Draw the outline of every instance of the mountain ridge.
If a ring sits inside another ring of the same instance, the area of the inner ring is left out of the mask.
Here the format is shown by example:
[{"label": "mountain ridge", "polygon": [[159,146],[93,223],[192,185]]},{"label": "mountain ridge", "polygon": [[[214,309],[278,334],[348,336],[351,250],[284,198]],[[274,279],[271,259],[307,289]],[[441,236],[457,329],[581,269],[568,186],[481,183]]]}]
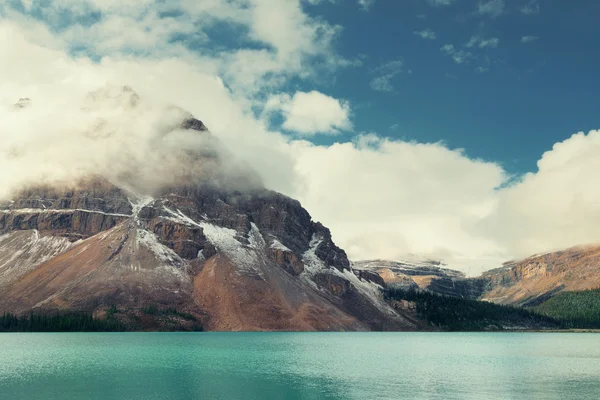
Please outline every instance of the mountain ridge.
[{"label": "mountain ridge", "polygon": [[438,268],[435,264],[427,263],[395,262],[383,260],[353,262],[354,266],[376,272],[389,284],[407,289],[416,288],[428,290],[436,293],[465,298],[489,301],[501,304],[521,306],[536,306],[560,293],[582,291],[600,288],[600,245],[582,245],[563,250],[533,255],[522,260],[505,262],[501,267],[486,271],[477,277],[467,277],[460,271]]}]

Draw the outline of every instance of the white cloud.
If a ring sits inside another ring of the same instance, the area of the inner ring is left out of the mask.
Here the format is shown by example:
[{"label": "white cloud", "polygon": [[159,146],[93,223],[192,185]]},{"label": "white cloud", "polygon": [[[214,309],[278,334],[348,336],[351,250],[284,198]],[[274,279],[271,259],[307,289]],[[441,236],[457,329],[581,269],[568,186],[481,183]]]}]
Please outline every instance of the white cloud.
[{"label": "white cloud", "polygon": [[383,76],[379,76],[372,79],[370,83],[371,88],[376,91],[386,92],[390,92],[394,89],[390,81],[391,81],[391,77],[389,75],[385,75]]},{"label": "white cloud", "polygon": [[430,29],[424,29],[426,30],[419,31],[415,31],[414,34],[421,37],[423,39],[427,39],[432,40],[436,39],[436,35],[435,32]]},{"label": "white cloud", "polygon": [[457,0],[427,0],[428,3],[433,6],[438,7],[443,6],[447,6],[452,4]]},{"label": "white cloud", "polygon": [[503,14],[505,10],[505,4],[504,0],[489,0],[483,1],[478,3],[476,11],[476,14],[481,15],[486,15],[492,18],[496,18]]},{"label": "white cloud", "polygon": [[449,55],[453,54],[456,50],[454,45],[450,44],[445,44],[447,45],[442,46],[441,51],[448,55]]},{"label": "white cloud", "polygon": [[367,11],[374,5],[375,1],[376,0],[358,0],[358,3],[362,9],[362,10]]},{"label": "white cloud", "polygon": [[524,36],[521,38],[521,42],[524,43],[529,43],[537,40],[539,38],[536,36]]},{"label": "white cloud", "polygon": [[[539,252],[555,250],[574,245],[600,241],[600,227],[596,222],[600,215],[600,188],[593,184],[600,169],[600,131],[592,131],[587,135],[580,133],[555,146],[540,159],[538,172],[526,175],[520,183],[497,190],[508,178],[506,172],[496,164],[470,159],[460,151],[452,151],[440,144],[422,144],[386,140],[369,135],[351,144],[339,144],[326,148],[306,145],[302,149],[297,167],[306,183],[305,190],[299,197],[317,219],[327,221],[335,236],[353,258],[399,258],[410,253],[444,259],[455,266],[470,267],[471,274],[514,257],[520,258]],[[344,198],[344,207],[340,206],[340,198]]]},{"label": "white cloud", "polygon": [[[92,12],[101,13],[102,18],[94,24],[72,23],[60,27],[54,37],[72,48],[79,48],[100,57],[119,57],[134,54],[156,57],[196,58],[210,64],[219,72],[234,80],[232,89],[254,92],[266,85],[280,83],[291,76],[307,77],[317,64],[309,61],[319,58],[319,67],[332,69],[347,62],[336,53],[333,47],[333,41],[340,31],[340,27],[329,24],[322,19],[313,18],[304,12],[301,0],[249,0],[245,1],[215,0],[181,0],[175,4],[143,0],[136,0],[123,3],[115,0],[63,0],[59,2],[33,1],[51,25],[60,25],[67,15],[89,17]],[[223,26],[240,31],[235,33],[242,46],[218,46],[212,40],[214,26]],[[8,5],[0,5],[0,12],[13,19],[24,18]],[[195,51],[188,50],[190,45]]]},{"label": "white cloud", "polygon": [[538,172],[528,174],[517,184],[499,192],[497,205],[489,216],[479,224],[480,231],[489,231],[518,257],[533,253],[562,249],[566,247],[600,241],[600,227],[596,222],[600,214],[600,189],[594,183],[600,171],[600,131],[592,131],[587,135],[579,133],[564,141],[554,145],[553,149],[545,153],[538,162]]},{"label": "white cloud", "polygon": [[413,253],[436,258],[482,257],[497,252],[497,245],[488,239],[472,237],[465,228],[479,220],[495,204],[494,188],[504,180],[504,173],[498,165],[468,159],[462,152],[449,150],[441,144],[421,144],[381,139],[371,134],[360,138],[354,143],[337,144],[327,148],[305,145],[298,149],[299,158],[297,169],[306,185],[304,193],[300,195],[302,201],[318,220],[328,221],[337,240],[344,245],[352,258],[376,257],[397,258]]},{"label": "white cloud", "polygon": [[296,92],[293,96],[285,95],[271,96],[267,102],[265,108],[268,114],[274,111],[281,112],[284,118],[283,128],[287,130],[303,135],[328,134],[338,134],[341,130],[346,131],[353,129],[350,119],[351,112],[349,103],[344,101],[339,100],[316,91],[306,92]]},{"label": "white cloud", "polygon": [[540,12],[540,5],[537,0],[533,0],[521,7],[519,9],[520,12],[525,15],[532,15],[539,14]]},{"label": "white cloud", "polygon": [[471,48],[475,47],[480,48],[495,48],[497,47],[499,43],[499,39],[495,37],[487,39],[477,35],[476,35],[472,37],[466,45],[466,47]]},{"label": "white cloud", "polygon": [[[388,62],[381,65],[374,70],[376,76],[371,80],[370,85],[373,90],[377,91],[390,92],[394,90],[393,86],[392,81],[396,76],[404,72],[404,61],[401,59]],[[410,70],[406,72],[410,72]]]},{"label": "white cloud", "polygon": [[454,45],[450,44],[446,44],[439,49],[445,54],[452,57],[453,61],[457,64],[464,64],[470,62],[470,60],[474,58],[473,54],[467,51],[461,50],[457,50]]}]

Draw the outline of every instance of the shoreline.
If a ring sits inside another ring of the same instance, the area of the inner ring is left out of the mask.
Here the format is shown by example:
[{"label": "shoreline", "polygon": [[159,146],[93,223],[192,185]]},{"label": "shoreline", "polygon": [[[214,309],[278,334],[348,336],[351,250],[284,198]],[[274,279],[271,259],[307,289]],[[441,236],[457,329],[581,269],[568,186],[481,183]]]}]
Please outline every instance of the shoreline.
[{"label": "shoreline", "polygon": [[520,330],[504,330],[504,332],[513,332],[536,333],[600,333],[600,329],[577,329],[542,329]]}]

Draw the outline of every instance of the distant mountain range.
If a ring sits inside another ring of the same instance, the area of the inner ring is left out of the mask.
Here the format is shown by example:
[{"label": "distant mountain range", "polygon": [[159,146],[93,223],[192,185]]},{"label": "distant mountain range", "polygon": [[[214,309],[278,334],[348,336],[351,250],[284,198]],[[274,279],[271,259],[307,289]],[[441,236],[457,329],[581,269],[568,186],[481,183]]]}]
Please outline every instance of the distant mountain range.
[{"label": "distant mountain range", "polygon": [[[484,272],[481,276],[473,278],[466,277],[462,272],[443,268],[439,262],[395,262],[382,260],[364,261],[352,263],[355,269],[378,273],[385,281],[388,286],[403,289],[418,289],[438,294],[469,300],[481,300],[503,305],[522,307],[558,317],[567,315],[575,317],[594,315],[594,323],[600,319],[600,246],[580,246],[561,251],[533,256],[520,261],[507,262],[502,267]],[[577,309],[578,312],[565,312],[565,309]],[[555,313],[558,309],[563,310]]]}]

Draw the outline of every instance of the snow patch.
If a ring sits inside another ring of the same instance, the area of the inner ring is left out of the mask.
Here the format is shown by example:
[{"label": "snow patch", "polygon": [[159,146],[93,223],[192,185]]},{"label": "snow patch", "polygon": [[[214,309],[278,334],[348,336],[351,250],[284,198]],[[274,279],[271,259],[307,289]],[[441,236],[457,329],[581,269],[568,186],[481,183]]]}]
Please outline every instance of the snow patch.
[{"label": "snow patch", "polygon": [[153,233],[143,229],[137,229],[136,234],[138,244],[141,245],[151,251],[162,264],[167,266],[171,266],[175,265],[180,267],[184,265],[183,260],[172,250],[159,242],[157,237]]},{"label": "snow patch", "polygon": [[316,255],[316,251],[323,241],[323,237],[315,235],[314,233],[309,244],[309,249],[304,253],[302,258],[305,265],[305,273],[312,275],[322,272],[326,270],[331,269]]},{"label": "snow patch", "polygon": [[205,236],[215,247],[219,253],[222,253],[229,257],[235,266],[240,270],[244,272],[255,272],[262,276],[259,267],[261,263],[257,253],[261,249],[265,247],[265,243],[260,232],[253,223],[249,235],[249,245],[244,245],[236,239],[237,231],[227,228],[219,227],[215,225],[207,223],[199,223],[198,225],[202,228]]},{"label": "snow patch", "polygon": [[0,236],[0,284],[7,283],[19,278],[43,263],[71,249],[74,245],[66,238],[51,236],[41,236],[37,230],[23,231],[13,232]]},{"label": "snow patch", "polygon": [[164,210],[172,216],[168,218],[174,222],[190,226],[199,226],[201,225],[183,213],[181,210],[177,209],[177,211],[176,212],[172,210],[165,206],[162,206]]},{"label": "snow patch", "polygon": [[319,289],[317,284],[311,278],[318,273],[326,273],[339,276],[347,281],[359,292],[369,299],[377,308],[386,313],[395,314],[393,310],[383,299],[380,291],[382,287],[370,281],[360,280],[351,269],[344,269],[342,273],[336,268],[327,265],[316,255],[316,251],[323,241],[321,236],[313,235],[309,244],[309,249],[303,255],[303,261],[305,265],[305,269],[301,276],[304,281]]},{"label": "snow patch", "polygon": [[323,241],[322,237],[313,234],[313,235],[309,244],[309,249],[303,254],[302,259],[304,266],[304,271],[300,274],[300,278],[316,290],[320,291],[322,289],[313,281],[312,277],[318,273],[326,271],[327,267],[323,261],[316,255],[316,250]]},{"label": "snow patch", "polygon": [[178,209],[175,211],[163,206],[166,212],[170,214],[169,220],[178,223],[189,226],[193,226],[202,228],[204,235],[210,243],[214,245],[218,252],[227,256],[238,269],[243,272],[256,273],[263,278],[263,276],[260,266],[262,265],[259,253],[266,247],[266,243],[258,227],[253,223],[251,223],[251,228],[248,234],[249,245],[244,245],[237,240],[238,232],[233,229],[221,227],[215,225],[204,221],[200,222],[195,221]]},{"label": "snow patch", "polygon": [[250,243],[250,247],[256,250],[261,250],[265,248],[266,247],[266,243],[262,234],[257,226],[253,223],[251,223],[251,228],[249,232],[248,237]]},{"label": "snow patch", "polygon": [[109,216],[120,217],[124,217],[128,218],[132,216],[127,214],[111,213],[107,213],[102,211],[81,209],[41,209],[23,208],[18,209],[8,210],[0,210],[3,214],[67,214],[75,212],[75,211],[93,214],[99,214]]},{"label": "snow patch", "polygon": [[134,220],[137,226],[140,222],[138,216],[141,210],[148,205],[154,201],[154,198],[147,196],[141,196],[135,195],[128,199],[128,200],[132,207],[132,215],[129,217],[133,217]]},{"label": "snow patch", "polygon": [[291,252],[291,250],[276,239],[274,239],[270,246],[271,249],[280,250],[286,252]]},{"label": "snow patch", "polygon": [[384,300],[381,293],[382,287],[379,285],[370,281],[362,280],[355,275],[353,271],[346,269],[342,272],[334,268],[333,273],[346,279],[361,293],[365,296],[382,312],[390,314],[397,314],[393,310]]}]

